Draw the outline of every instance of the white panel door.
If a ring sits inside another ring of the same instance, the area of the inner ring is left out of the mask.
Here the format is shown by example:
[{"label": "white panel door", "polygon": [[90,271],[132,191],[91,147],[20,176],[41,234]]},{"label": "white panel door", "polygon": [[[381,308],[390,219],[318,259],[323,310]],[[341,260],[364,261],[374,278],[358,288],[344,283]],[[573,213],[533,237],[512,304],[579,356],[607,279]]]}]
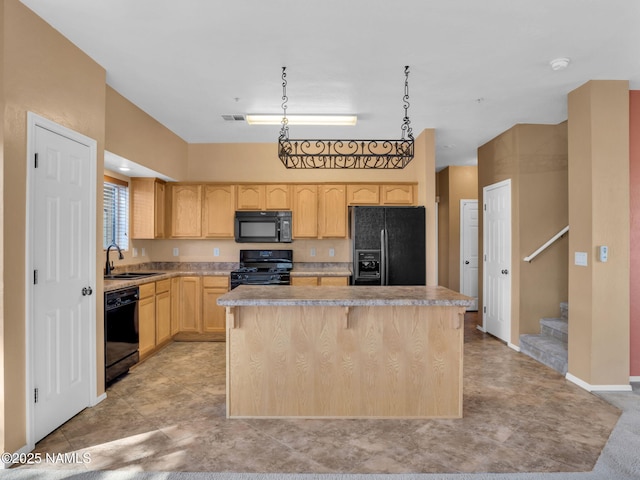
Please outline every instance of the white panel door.
[{"label": "white panel door", "polygon": [[89,210],[91,203],[90,169],[91,155],[89,147],[36,125],[34,132],[38,166],[32,169],[32,263],[34,268],[32,297],[33,327],[33,379],[34,393],[33,426],[34,442],[39,440],[90,404],[91,393],[90,366],[91,322],[95,321],[91,312],[95,310],[95,298],[88,290],[93,282],[89,261],[95,258],[95,245],[91,245],[91,230],[96,228],[90,224],[91,216]]},{"label": "white panel door", "polygon": [[478,268],[478,229],[479,225],[478,204],[478,200],[461,200],[461,239],[460,260],[461,264],[460,271],[460,292],[475,299],[473,306],[469,307],[468,310],[477,311],[478,307],[478,277],[479,273]]},{"label": "white panel door", "polygon": [[510,179],[484,188],[483,243],[484,268],[483,283],[483,321],[485,330],[489,333],[508,343],[510,342],[511,276],[511,188]]}]

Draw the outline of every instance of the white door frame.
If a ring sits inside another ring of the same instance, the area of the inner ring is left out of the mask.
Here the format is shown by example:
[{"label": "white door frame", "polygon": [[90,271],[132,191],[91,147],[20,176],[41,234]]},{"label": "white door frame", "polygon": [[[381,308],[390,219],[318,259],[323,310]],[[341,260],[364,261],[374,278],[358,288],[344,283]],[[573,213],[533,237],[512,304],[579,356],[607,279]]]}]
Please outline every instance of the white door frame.
[{"label": "white door frame", "polygon": [[[34,224],[34,204],[35,194],[33,186],[34,179],[31,168],[27,168],[26,195],[26,241],[25,256],[26,260],[25,291],[25,332],[26,354],[25,362],[26,392],[26,451],[31,451],[35,446],[34,435],[34,405],[33,398],[35,371],[34,350],[34,323],[32,302],[34,297],[32,275],[34,268],[32,255]],[[41,127],[55,133],[87,146],[90,150],[90,164],[89,168],[90,186],[89,225],[96,225],[97,142],[90,138],[31,112],[27,112],[27,165],[34,161],[35,152],[36,128]],[[90,339],[89,354],[89,395],[90,403],[87,407],[95,405],[105,398],[105,395],[97,396],[96,308],[96,295],[90,297],[89,317],[89,335]],[[89,235],[89,275],[93,284],[96,279],[96,228],[91,228]],[[93,288],[97,295],[97,289]]]},{"label": "white door frame", "polygon": [[[485,311],[487,303],[487,297],[486,293],[487,289],[487,270],[485,260],[485,252],[487,245],[486,213],[485,215],[483,212],[483,250],[481,260],[483,263],[483,287],[482,296],[483,300],[482,325],[482,331],[487,332],[486,318]],[[508,186],[511,193],[511,179],[507,179],[502,181],[483,187],[483,211],[484,213],[484,206],[486,203],[486,191],[500,188]],[[510,311],[511,305],[511,289],[509,289],[509,320],[506,324],[507,330],[505,337],[505,340],[508,346],[519,350],[516,346],[512,344],[510,340],[511,332],[511,315]],[[509,200],[509,205],[510,213],[512,207],[511,197]],[[509,269],[513,268],[509,259]],[[511,272],[509,272],[509,279],[511,279]],[[510,251],[512,247],[510,238]],[[513,230],[513,225],[510,226]]]},{"label": "white door frame", "polygon": [[[462,253],[464,249],[464,241],[463,232],[465,231],[464,224],[464,217],[463,213],[465,204],[474,204],[478,205],[478,199],[460,199],[460,247],[459,266],[460,292],[463,293],[462,290],[464,271],[464,262]],[[477,310],[480,292],[478,292],[478,299],[476,302],[476,308]],[[480,253],[478,251],[478,257],[480,257]],[[476,243],[478,240],[476,237]],[[478,262],[481,260],[478,258]]]}]

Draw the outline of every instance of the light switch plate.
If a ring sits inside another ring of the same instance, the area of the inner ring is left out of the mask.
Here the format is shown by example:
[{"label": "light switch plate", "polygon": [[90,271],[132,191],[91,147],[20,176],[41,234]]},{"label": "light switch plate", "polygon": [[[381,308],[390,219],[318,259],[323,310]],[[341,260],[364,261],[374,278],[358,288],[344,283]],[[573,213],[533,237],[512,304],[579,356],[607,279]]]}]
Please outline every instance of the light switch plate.
[{"label": "light switch plate", "polygon": [[138,249],[135,247],[133,247],[132,252],[132,257],[134,257],[134,258],[138,256]]},{"label": "light switch plate", "polygon": [[316,249],[312,247],[310,250],[310,255],[311,257],[315,257],[316,255]]},{"label": "light switch plate", "polygon": [[574,262],[576,266],[588,266],[588,260],[587,253],[585,252],[575,252],[574,257]]},{"label": "light switch plate", "polygon": [[335,250],[334,248],[330,248],[329,251],[329,255],[330,257],[334,257],[335,255]]},{"label": "light switch plate", "polygon": [[217,247],[213,249],[213,255],[216,257],[220,255],[220,251]]},{"label": "light switch plate", "polygon": [[141,253],[142,257],[146,256],[146,252],[145,247],[142,247]]},{"label": "light switch plate", "polygon": [[173,256],[177,257],[178,255],[179,257],[179,249],[178,247],[174,247],[173,250]]}]

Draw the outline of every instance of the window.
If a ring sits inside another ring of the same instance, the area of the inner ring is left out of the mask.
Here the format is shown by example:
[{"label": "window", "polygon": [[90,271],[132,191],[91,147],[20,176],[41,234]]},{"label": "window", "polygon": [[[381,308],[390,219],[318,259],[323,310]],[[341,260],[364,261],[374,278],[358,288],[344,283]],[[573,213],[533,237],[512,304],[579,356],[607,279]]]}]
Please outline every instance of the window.
[{"label": "window", "polygon": [[122,250],[128,250],[129,200],[128,183],[112,177],[104,176],[103,219],[103,248],[107,249],[112,243],[116,243]]}]

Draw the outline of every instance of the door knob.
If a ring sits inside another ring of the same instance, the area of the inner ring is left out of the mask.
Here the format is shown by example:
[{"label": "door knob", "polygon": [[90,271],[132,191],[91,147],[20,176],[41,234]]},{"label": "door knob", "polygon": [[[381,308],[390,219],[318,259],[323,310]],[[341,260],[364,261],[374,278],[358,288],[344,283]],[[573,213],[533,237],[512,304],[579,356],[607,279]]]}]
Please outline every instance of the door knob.
[{"label": "door knob", "polygon": [[506,275],[507,274],[509,273],[507,269],[503,269],[501,272],[501,273]]},{"label": "door knob", "polygon": [[466,264],[464,265],[468,265],[470,263],[467,259],[464,263]]},{"label": "door knob", "polygon": [[89,285],[89,287],[84,287],[81,292],[83,296],[92,295],[92,289]]}]

